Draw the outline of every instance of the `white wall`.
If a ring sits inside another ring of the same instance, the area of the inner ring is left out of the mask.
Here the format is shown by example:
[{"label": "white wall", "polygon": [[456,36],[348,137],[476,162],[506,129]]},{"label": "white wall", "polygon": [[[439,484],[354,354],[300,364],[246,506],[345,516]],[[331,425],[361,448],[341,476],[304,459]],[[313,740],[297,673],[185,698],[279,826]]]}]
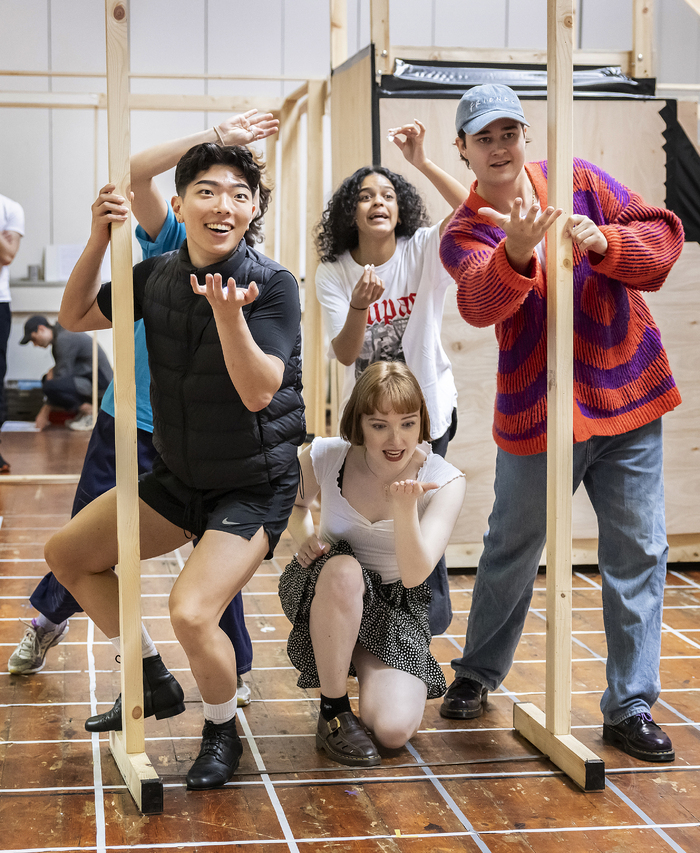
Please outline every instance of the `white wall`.
[{"label": "white wall", "polygon": [[[239,0],[130,0],[131,73],[296,75],[300,78],[327,76],[329,65],[329,0],[258,0],[253,4]],[[23,204],[28,228],[13,267],[12,278],[25,277],[28,264],[41,264],[44,246],[50,243],[83,243],[89,231],[90,206],[100,186],[107,180],[106,113],[89,109],[0,108],[0,192]],[[0,64],[4,70],[37,71],[32,77],[0,76],[0,91],[104,92],[106,83],[100,76],[47,77],[46,71],[103,75],[105,66],[104,6],[101,0],[0,0]],[[393,0],[391,7],[392,44],[491,47],[546,47],[546,0]],[[656,0],[657,64],[659,82],[700,83],[700,19],[683,0]],[[630,49],[632,0],[579,0],[578,40],[580,48]],[[228,94],[282,96],[295,89],[299,81],[152,79],[132,79],[133,93]],[[133,150],[211,126],[224,116],[199,112],[133,111],[131,129]],[[369,43],[369,0],[348,0],[348,46],[350,55]],[[16,345],[17,328],[13,331],[8,378],[19,378],[21,354]],[[160,178],[159,188],[169,197],[172,193],[172,174]],[[330,188],[326,161],[326,187]],[[95,163],[95,132],[98,155]]]}]

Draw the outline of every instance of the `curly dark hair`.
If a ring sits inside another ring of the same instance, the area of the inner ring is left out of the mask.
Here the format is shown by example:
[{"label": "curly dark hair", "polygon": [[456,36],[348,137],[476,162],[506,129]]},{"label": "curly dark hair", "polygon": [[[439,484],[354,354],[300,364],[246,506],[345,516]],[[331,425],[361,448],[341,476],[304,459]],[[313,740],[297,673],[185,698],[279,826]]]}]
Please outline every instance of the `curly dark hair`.
[{"label": "curly dark hair", "polygon": [[332,196],[315,231],[316,248],[321,262],[333,262],[344,252],[357,247],[359,240],[358,230],[354,220],[361,187],[364,180],[370,174],[382,175],[392,183],[397,197],[399,220],[395,230],[395,237],[410,237],[421,227],[429,225],[430,221],[424,201],[414,186],[400,175],[380,166],[367,166],[359,169],[352,175],[344,180]]}]

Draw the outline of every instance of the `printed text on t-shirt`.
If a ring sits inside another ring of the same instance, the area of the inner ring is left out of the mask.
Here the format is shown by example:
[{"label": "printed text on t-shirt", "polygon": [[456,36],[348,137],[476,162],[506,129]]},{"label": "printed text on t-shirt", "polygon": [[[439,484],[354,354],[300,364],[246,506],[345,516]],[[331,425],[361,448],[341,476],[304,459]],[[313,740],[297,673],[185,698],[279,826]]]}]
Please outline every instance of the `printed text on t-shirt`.
[{"label": "printed text on t-shirt", "polygon": [[411,313],[415,300],[416,292],[395,299],[387,299],[379,300],[371,304],[369,308],[367,324],[372,325],[379,323],[383,323],[388,326],[398,318],[407,318]]}]

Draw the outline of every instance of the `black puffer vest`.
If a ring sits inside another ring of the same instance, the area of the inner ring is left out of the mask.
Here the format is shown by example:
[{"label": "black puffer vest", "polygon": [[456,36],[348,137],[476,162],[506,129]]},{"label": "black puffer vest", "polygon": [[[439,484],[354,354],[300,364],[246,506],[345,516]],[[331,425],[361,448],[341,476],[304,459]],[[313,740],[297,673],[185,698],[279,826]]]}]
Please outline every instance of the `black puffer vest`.
[{"label": "black puffer vest", "polygon": [[288,472],[296,462],[297,449],[306,435],[301,377],[301,332],[298,328],[292,354],[286,365],[282,383],[267,408],[253,413],[244,406],[228,375],[213,313],[205,297],[193,294],[189,275],[196,272],[202,285],[206,274],[220,272],[225,283],[231,275],[242,288],[255,280],[260,292],[256,300],[242,309],[248,323],[256,310],[263,310],[267,288],[282,288],[285,293],[285,310],[300,317],[298,286],[292,275],[284,268],[242,243],[225,262],[197,270],[190,263],[185,243],[179,251],[154,258],[143,289],[135,294],[140,300],[145,327],[151,375],[151,397],[154,425],[154,445],[168,468],[189,486],[203,490],[260,487]]}]

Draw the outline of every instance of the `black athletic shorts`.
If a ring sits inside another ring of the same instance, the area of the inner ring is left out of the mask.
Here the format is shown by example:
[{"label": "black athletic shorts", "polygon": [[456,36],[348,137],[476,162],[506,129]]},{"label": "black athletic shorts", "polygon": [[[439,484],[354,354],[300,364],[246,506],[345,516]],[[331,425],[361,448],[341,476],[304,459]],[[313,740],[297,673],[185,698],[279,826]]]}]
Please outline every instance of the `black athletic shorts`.
[{"label": "black athletic shorts", "polygon": [[286,474],[276,480],[245,489],[215,490],[203,490],[190,487],[169,470],[160,456],[156,456],[152,471],[139,477],[139,497],[160,515],[183,530],[186,534],[199,538],[207,530],[218,530],[240,536],[249,541],[262,526],[268,538],[269,550],[265,559],[270,559],[281,535],[285,530],[296,498],[299,479],[299,466],[296,459]]}]

